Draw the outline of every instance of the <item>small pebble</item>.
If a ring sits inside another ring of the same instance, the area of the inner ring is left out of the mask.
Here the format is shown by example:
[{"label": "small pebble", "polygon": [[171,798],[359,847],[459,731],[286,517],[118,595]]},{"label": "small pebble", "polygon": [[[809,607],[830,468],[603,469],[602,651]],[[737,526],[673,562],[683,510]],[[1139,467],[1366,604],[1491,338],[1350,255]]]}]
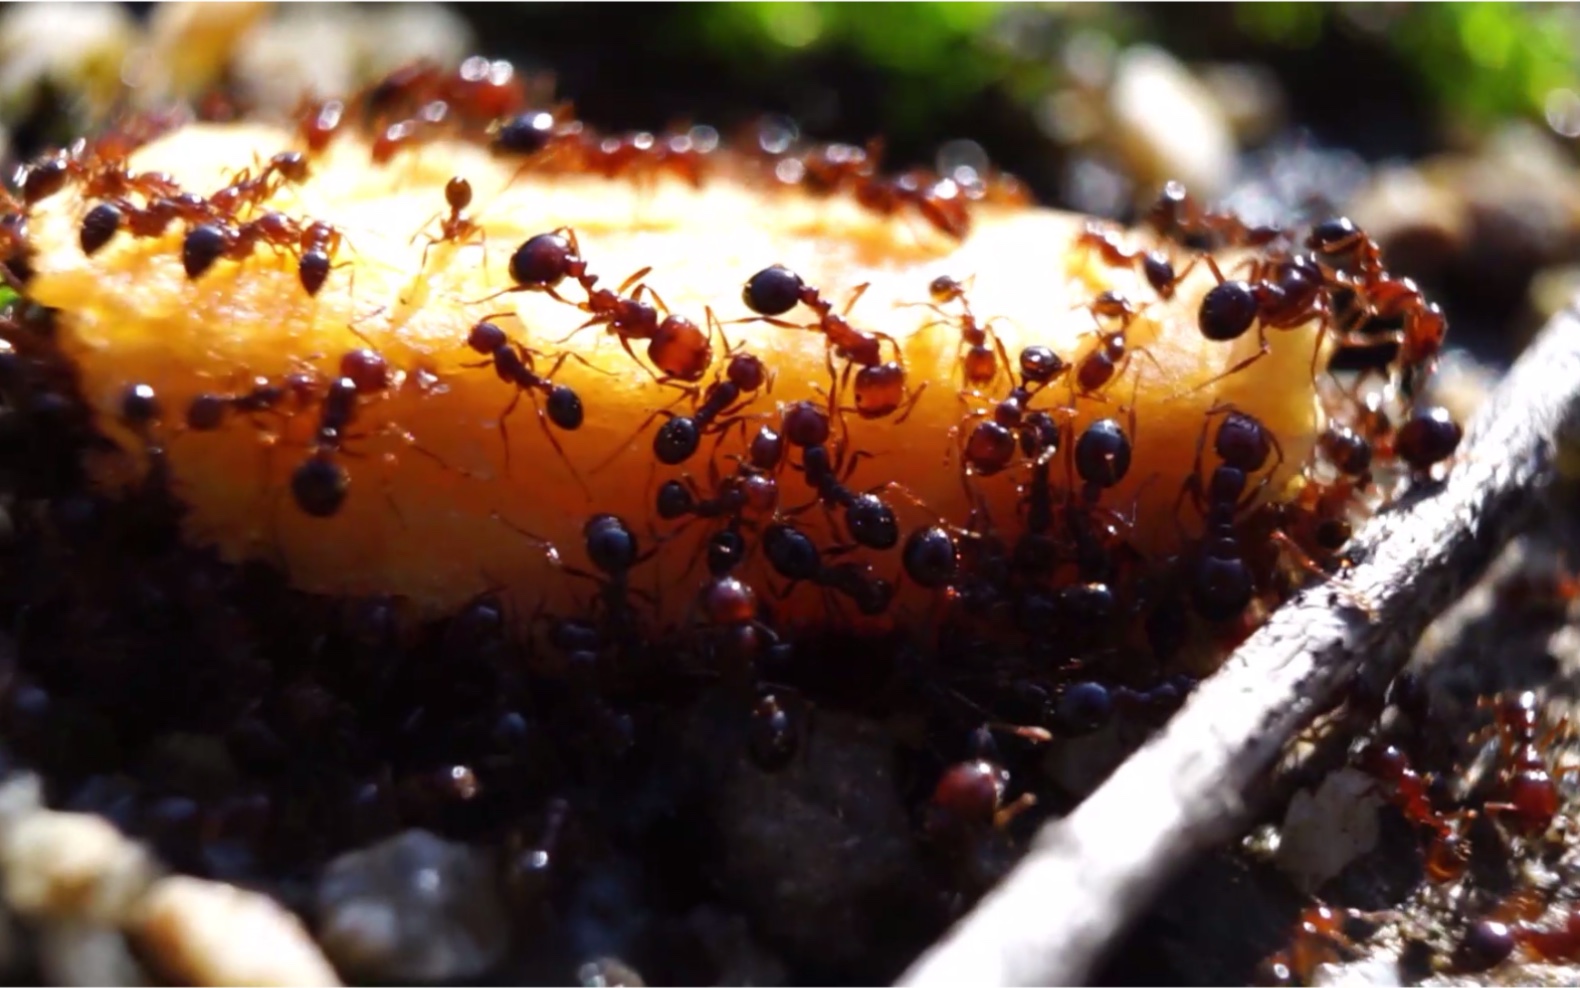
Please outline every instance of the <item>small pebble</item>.
[{"label": "small pebble", "polygon": [[177,876],[159,880],[139,904],[132,931],[141,948],[140,955],[173,983],[251,986],[337,986],[342,982],[296,917],[267,896],[224,884]]},{"label": "small pebble", "polygon": [[122,918],[135,898],[143,892],[155,876],[156,866],[143,848],[120,833],[114,826],[95,815],[41,811],[16,822],[6,830],[0,843],[0,867],[4,872],[5,901],[23,917],[86,919],[113,924]]},{"label": "small pebble", "polygon": [[361,979],[426,982],[463,980],[477,977],[497,963],[507,949],[508,920],[494,874],[485,855],[465,845],[449,843],[424,830],[409,830],[367,849],[343,855],[327,867],[316,890],[320,943],[339,967]]}]

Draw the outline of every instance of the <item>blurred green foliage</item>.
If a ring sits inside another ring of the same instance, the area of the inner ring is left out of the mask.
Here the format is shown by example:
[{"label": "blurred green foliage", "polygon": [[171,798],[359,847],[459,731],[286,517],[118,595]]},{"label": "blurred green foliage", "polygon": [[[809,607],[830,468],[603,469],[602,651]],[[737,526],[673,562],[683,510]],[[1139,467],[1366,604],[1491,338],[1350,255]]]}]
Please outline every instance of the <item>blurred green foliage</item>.
[{"label": "blurred green foliage", "polygon": [[981,43],[1006,6],[1000,3],[865,4],[861,3],[767,2],[686,6],[687,31],[700,36],[705,46],[748,69],[757,64],[765,73],[800,55],[841,48],[888,78],[884,102],[897,130],[921,125],[929,112],[953,106],[1004,78],[1012,69],[1011,59],[1001,49]]},{"label": "blurred green foliage", "polygon": [[[1148,8],[1125,5],[1013,4],[994,3],[858,4],[813,2],[689,4],[682,18],[691,37],[749,72],[755,65],[767,72],[798,56],[842,49],[886,76],[885,106],[898,130],[925,124],[927,114],[952,107],[997,83],[1022,96],[1052,83],[1051,51],[1015,38],[1041,20],[1044,35],[1079,23],[1108,31],[1120,44],[1151,39],[1189,61],[1194,53],[1177,49],[1160,25],[1150,24]],[[1511,116],[1541,116],[1550,92],[1566,87],[1580,90],[1580,7],[1569,4],[1470,3],[1438,4],[1373,3],[1330,5],[1286,1],[1236,4],[1232,22],[1250,45],[1272,50],[1309,48],[1337,29],[1376,37],[1420,78],[1446,123],[1482,125]],[[1005,17],[1017,20],[1011,31],[1001,30]]]},{"label": "blurred green foliage", "polygon": [[1425,83],[1443,116],[1453,123],[1482,125],[1513,116],[1542,116],[1550,93],[1562,88],[1580,89],[1580,10],[1571,4],[1469,3],[1324,5],[1294,2],[1237,5],[1236,22],[1250,40],[1297,48],[1311,47],[1339,19],[1344,27],[1380,36]]}]

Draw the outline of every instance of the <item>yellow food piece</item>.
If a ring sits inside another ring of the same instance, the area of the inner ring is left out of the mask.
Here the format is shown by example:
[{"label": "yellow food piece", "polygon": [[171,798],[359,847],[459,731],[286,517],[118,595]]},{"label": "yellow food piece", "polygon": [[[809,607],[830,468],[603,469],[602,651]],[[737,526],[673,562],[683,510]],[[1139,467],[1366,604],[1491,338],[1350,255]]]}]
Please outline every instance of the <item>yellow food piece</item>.
[{"label": "yellow food piece", "polygon": [[[772,392],[749,405],[746,437],[783,402],[824,398],[830,383],[821,333],[751,322],[740,291],[748,276],[775,262],[789,267],[842,308],[859,284],[869,286],[848,315],[854,326],[900,340],[910,388],[926,388],[904,422],[846,414],[852,448],[865,454],[848,483],[860,491],[893,481],[912,495],[887,494],[905,533],[941,520],[963,527],[972,521],[968,489],[986,505],[992,530],[1009,543],[1022,528],[1017,504],[1029,472],[1023,458],[1001,475],[962,479],[961,439],[1014,383],[1002,374],[986,397],[962,396],[959,330],[926,307],[929,281],[942,274],[968,282],[970,304],[1014,358],[1025,344],[1046,344],[1073,364],[1099,342],[1088,301],[1110,288],[1143,306],[1126,337],[1133,354],[1102,398],[1073,398],[1073,373],[1046,389],[1030,407],[1071,410],[1072,437],[1097,417],[1136,418],[1135,457],[1127,478],[1101,504],[1136,519],[1132,544],[1159,560],[1181,549],[1181,535],[1201,530],[1197,512],[1176,507],[1212,407],[1226,402],[1266,424],[1282,444],[1283,460],[1265,491],[1278,492],[1310,456],[1321,416],[1311,373],[1318,327],[1268,332],[1269,354],[1245,371],[1194,390],[1259,349],[1256,330],[1229,344],[1205,341],[1195,323],[1201,297],[1215,282],[1206,264],[1195,264],[1172,301],[1162,302],[1133,268],[1116,269],[1074,242],[1086,218],[1042,209],[977,205],[970,237],[957,244],[910,213],[880,218],[844,195],[825,198],[721,176],[696,188],[664,177],[639,182],[518,173],[517,163],[470,144],[426,143],[375,166],[361,140],[343,136],[315,161],[307,183],[283,189],[269,204],[301,220],[331,221],[346,237],[326,286],[313,298],[299,285],[294,255],[262,247],[245,262],[222,260],[194,283],[182,270],[180,224],[162,239],[115,238],[91,258],[77,244],[85,203],[70,188],[34,208],[31,298],[59,310],[62,338],[102,424],[133,456],[98,468],[106,483],[126,483],[144,442],[115,422],[122,393],[133,382],[153,385],[165,411],[153,439],[164,446],[191,538],[235,560],[260,557],[282,565],[297,588],[335,595],[399,594],[422,616],[446,615],[484,591],[501,592],[523,623],[534,613],[582,614],[598,586],[566,575],[565,566],[589,571],[581,528],[595,511],[625,518],[647,549],[678,526],[658,519],[652,501],[661,481],[689,472],[707,497],[710,436],[684,466],[660,467],[651,454],[654,428],[634,432],[658,408],[689,415],[692,402],[636,364],[600,325],[569,337],[588,316],[539,292],[506,293],[510,252],[533,234],[570,226],[601,286],[616,287],[637,269],[667,307],[703,325],[707,308],[723,321],[730,342],[760,356],[775,375]],[[332,376],[343,352],[372,345],[402,374],[386,396],[362,402],[340,461],[352,475],[349,497],[335,518],[310,518],[292,503],[288,480],[311,445],[317,414],[233,416],[215,433],[184,432],[184,409],[196,393],[244,391],[253,375],[277,376],[310,367]],[[583,396],[585,426],[560,438],[570,463],[553,451],[525,394],[509,423],[509,462],[496,422],[514,394],[464,343],[473,322],[496,312],[513,339],[537,351],[540,373],[566,348],[592,366],[569,359],[555,378]],[[294,146],[290,134],[257,125],[189,126],[139,151],[130,168],[171,172],[187,189],[211,194],[241,169]],[[696,522],[631,573],[631,587],[654,598],[663,626],[687,621],[706,571],[694,551],[720,522]],[[470,180],[484,237],[436,245],[445,181],[458,174]],[[851,554],[903,588],[887,619],[914,624],[928,617],[933,595],[906,582],[898,549]],[[786,605],[810,620],[829,620],[825,593],[803,585]],[[841,540],[819,507],[794,516],[825,549]],[[798,471],[780,473],[781,506],[798,507],[814,496]],[[762,596],[781,584],[757,549],[742,573]],[[728,474],[745,440],[734,431],[715,460]],[[1052,471],[1059,505],[1068,474],[1062,452]],[[804,305],[783,317],[802,324],[815,318]],[[559,287],[566,300],[585,298],[570,280]],[[1226,278],[1243,269],[1233,258],[1219,258]],[[723,372],[722,345],[715,339],[713,373]],[[1174,247],[1177,269],[1191,257]]]}]

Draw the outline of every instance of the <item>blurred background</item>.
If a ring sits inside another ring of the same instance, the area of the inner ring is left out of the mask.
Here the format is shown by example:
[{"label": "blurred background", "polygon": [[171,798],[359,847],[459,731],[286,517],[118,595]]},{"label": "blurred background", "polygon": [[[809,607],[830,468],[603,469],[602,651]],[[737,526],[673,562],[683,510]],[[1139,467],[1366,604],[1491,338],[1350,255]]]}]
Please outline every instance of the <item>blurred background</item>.
[{"label": "blurred background", "polygon": [[338,93],[418,55],[454,59],[475,52],[513,60],[519,71],[553,74],[555,92],[595,126],[619,131],[708,122],[728,137],[776,114],[811,138],[860,142],[881,134],[891,168],[923,163],[946,171],[988,160],[1022,177],[1047,204],[1126,220],[1171,177],[1260,221],[1348,211],[1384,243],[1393,266],[1421,280],[1454,315],[1456,343],[1501,364],[1580,282],[1580,181],[1573,166],[1580,127],[1580,8],[1567,4],[874,4],[776,3],[596,7],[556,3],[495,5],[10,4],[0,16],[0,118],[12,156],[70,139],[128,99],[148,103],[225,84],[244,108],[288,113],[305,90]]}]

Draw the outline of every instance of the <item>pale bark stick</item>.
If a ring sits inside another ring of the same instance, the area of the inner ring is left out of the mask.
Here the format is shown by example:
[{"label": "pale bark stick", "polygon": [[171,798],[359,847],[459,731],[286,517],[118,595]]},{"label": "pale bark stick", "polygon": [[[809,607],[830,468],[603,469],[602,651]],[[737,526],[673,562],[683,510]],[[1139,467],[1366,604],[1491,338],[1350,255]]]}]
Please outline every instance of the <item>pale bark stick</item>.
[{"label": "pale bark stick", "polygon": [[1359,674],[1375,685],[1398,673],[1425,627],[1481,574],[1498,550],[1537,516],[1544,489],[1557,474],[1561,434],[1567,450],[1580,449],[1580,315],[1572,308],[1556,315],[1487,401],[1470,426],[1459,458],[1441,489],[1379,513],[1358,535],[1347,583],[1370,603],[1369,615],[1333,586],[1316,586],[1289,602],[1240,648],[1221,671],[1204,682],[1176,717],[1068,817],[1046,824],[1019,865],[901,978],[902,986],[1083,984],[1116,940],[1196,853],[1235,837],[1247,823],[1259,787],[1289,741],[1345,696]]}]

